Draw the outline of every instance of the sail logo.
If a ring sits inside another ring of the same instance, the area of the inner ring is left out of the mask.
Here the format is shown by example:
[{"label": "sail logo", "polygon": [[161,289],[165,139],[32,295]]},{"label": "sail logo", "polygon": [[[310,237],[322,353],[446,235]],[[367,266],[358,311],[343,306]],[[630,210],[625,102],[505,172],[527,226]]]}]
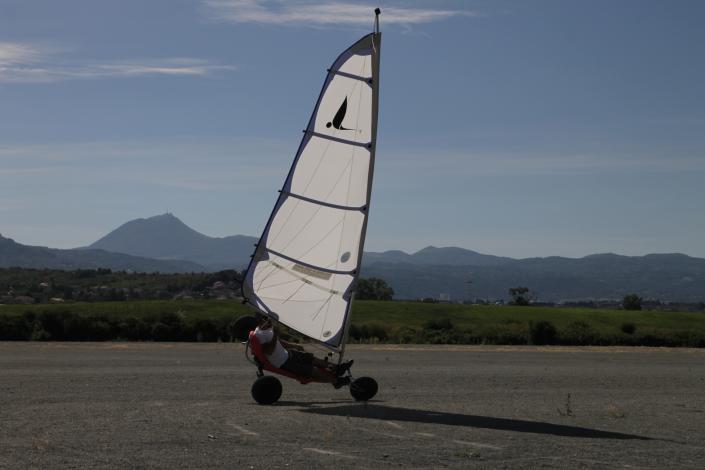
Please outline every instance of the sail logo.
[{"label": "sail logo", "polygon": [[348,128],[342,126],[347,110],[347,95],[339,108],[332,121],[333,122],[329,121],[326,125],[327,128],[333,127],[338,130],[355,130]]}]

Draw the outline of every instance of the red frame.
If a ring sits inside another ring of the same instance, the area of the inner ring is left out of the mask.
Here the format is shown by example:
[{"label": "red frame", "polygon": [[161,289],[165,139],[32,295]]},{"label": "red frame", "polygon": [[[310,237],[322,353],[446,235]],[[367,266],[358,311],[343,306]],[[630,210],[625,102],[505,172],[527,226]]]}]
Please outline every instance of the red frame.
[{"label": "red frame", "polygon": [[[316,381],[311,378],[299,376],[289,371],[275,367],[271,364],[262,350],[262,346],[254,331],[249,331],[249,342],[250,348],[261,368],[270,372],[288,377],[298,381],[302,384],[307,384]],[[313,366],[325,373],[329,373],[330,372],[320,367]]]}]

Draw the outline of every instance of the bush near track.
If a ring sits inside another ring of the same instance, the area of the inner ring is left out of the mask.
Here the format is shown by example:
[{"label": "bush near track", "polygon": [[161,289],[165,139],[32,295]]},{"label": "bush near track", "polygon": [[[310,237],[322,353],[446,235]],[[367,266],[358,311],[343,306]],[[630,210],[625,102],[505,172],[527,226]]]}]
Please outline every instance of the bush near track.
[{"label": "bush near track", "polygon": [[[705,313],[693,313],[542,307],[476,306],[406,302],[356,301],[350,331],[351,342],[367,343],[470,344],[629,345],[705,347]],[[0,340],[52,340],[75,341],[130,340],[147,341],[235,341],[233,327],[235,319],[252,311],[237,301],[223,300],[176,301],[145,301],[19,305],[0,305]]]}]

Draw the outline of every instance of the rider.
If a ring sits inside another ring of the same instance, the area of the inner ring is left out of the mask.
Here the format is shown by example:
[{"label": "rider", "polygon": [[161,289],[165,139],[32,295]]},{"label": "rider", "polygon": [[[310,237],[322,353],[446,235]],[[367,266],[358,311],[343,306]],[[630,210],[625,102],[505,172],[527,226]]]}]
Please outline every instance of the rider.
[{"label": "rider", "polygon": [[273,327],[271,320],[267,317],[263,317],[254,332],[262,347],[263,352],[274,367],[283,369],[302,377],[309,378],[319,382],[332,383],[337,388],[350,383],[350,377],[341,377],[352,366],[353,360],[337,365],[332,364],[325,360],[314,357],[312,353],[306,352],[302,346],[279,339],[279,335]]}]

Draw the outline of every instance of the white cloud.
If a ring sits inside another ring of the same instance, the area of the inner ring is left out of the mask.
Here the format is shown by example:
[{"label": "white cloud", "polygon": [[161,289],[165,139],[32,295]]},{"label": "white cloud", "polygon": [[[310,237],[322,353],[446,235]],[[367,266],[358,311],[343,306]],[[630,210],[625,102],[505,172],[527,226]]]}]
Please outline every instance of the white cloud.
[{"label": "white cloud", "polygon": [[31,46],[23,44],[3,42],[0,42],[0,69],[14,65],[30,63],[37,59],[40,54],[38,50]]},{"label": "white cloud", "polygon": [[[298,1],[256,0],[203,0],[209,17],[216,20],[237,23],[255,23],[287,25],[321,26],[338,24],[372,26],[375,6],[351,3],[333,2],[318,4]],[[398,24],[407,25],[444,20],[456,16],[479,16],[476,12],[438,9],[421,9],[397,7],[383,7],[381,19],[384,24]]]},{"label": "white cloud", "polygon": [[107,141],[9,146],[0,146],[0,201],[4,199],[3,189],[14,183],[38,184],[43,187],[71,185],[75,187],[116,186],[128,184],[143,187],[177,188],[186,190],[227,192],[279,187],[290,162],[291,145],[287,142],[268,141],[247,137],[203,141],[174,137],[166,141],[143,140],[135,141]]},{"label": "white cloud", "polygon": [[[705,158],[696,154],[665,155],[657,152],[612,153],[594,154],[560,153],[553,152],[542,154],[528,151],[521,153],[487,153],[470,149],[450,149],[445,152],[421,151],[413,149],[402,151],[391,150],[379,164],[380,169],[416,175],[446,177],[456,177],[504,175],[567,175],[640,172],[672,174],[679,173],[705,172]],[[433,160],[424,157],[433,152]]]},{"label": "white cloud", "polygon": [[185,76],[205,76],[220,71],[234,70],[235,66],[214,64],[204,60],[189,58],[178,58],[120,61],[92,62],[78,62],[58,61],[52,54],[31,45],[18,43],[5,43],[0,43],[0,83],[44,83],[75,79],[89,79],[131,77],[154,75]]}]

